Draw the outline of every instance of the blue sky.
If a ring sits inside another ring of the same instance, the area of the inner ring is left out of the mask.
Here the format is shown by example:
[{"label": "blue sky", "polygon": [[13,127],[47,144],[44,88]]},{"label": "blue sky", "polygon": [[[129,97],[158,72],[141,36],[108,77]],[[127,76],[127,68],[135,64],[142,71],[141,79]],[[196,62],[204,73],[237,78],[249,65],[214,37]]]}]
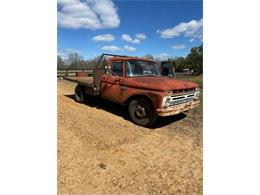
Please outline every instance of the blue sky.
[{"label": "blue sky", "polygon": [[185,56],[189,53],[190,48],[202,44],[202,1],[175,1],[171,0],[167,1],[151,1],[97,0],[58,0],[58,54],[64,57],[71,52],[77,52],[86,59],[92,58],[102,53],[108,53],[123,54],[137,56],[142,56],[149,54],[161,59],[170,57]]}]

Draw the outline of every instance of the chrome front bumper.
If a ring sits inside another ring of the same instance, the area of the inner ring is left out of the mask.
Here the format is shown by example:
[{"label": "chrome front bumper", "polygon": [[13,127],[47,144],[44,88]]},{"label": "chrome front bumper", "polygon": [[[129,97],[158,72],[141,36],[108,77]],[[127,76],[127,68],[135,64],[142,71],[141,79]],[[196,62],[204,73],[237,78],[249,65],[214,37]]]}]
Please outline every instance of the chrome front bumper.
[{"label": "chrome front bumper", "polygon": [[168,116],[178,114],[185,111],[192,109],[198,106],[200,102],[199,100],[195,100],[195,101],[185,103],[178,105],[176,105],[172,107],[164,108],[160,108],[155,111],[157,111],[157,115],[160,116]]}]

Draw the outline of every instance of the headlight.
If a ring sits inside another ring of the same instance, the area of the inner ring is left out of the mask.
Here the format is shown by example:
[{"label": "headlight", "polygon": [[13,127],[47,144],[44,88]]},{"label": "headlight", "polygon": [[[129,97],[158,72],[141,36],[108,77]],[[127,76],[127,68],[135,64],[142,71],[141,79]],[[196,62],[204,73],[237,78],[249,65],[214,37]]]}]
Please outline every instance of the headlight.
[{"label": "headlight", "polygon": [[165,103],[165,107],[169,107],[170,105],[170,98],[167,98]]},{"label": "headlight", "polygon": [[171,97],[166,97],[168,96],[164,97],[162,103],[162,107],[169,107],[170,105],[170,103]]},{"label": "headlight", "polygon": [[196,100],[200,99],[199,98],[200,92],[198,89],[195,93],[194,98]]}]

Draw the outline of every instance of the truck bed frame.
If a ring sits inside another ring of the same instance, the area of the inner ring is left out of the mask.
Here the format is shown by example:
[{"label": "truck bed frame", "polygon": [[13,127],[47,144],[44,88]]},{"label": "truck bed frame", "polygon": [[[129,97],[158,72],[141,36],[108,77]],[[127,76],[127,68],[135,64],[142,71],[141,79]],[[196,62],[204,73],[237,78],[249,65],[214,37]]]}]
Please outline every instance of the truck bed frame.
[{"label": "truck bed frame", "polygon": [[97,90],[96,86],[95,88],[93,77],[64,77],[64,79],[69,81],[77,83],[77,84],[85,87],[85,93],[90,95],[97,96],[95,95],[100,95],[100,90]]}]

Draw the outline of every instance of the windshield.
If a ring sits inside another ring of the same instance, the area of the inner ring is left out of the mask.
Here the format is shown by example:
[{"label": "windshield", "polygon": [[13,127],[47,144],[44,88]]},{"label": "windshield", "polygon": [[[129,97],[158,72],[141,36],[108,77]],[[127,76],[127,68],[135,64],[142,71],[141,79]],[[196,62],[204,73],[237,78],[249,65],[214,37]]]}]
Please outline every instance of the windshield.
[{"label": "windshield", "polygon": [[126,64],[126,75],[127,77],[138,76],[159,76],[160,74],[155,63],[153,62],[138,60],[128,60]]}]

